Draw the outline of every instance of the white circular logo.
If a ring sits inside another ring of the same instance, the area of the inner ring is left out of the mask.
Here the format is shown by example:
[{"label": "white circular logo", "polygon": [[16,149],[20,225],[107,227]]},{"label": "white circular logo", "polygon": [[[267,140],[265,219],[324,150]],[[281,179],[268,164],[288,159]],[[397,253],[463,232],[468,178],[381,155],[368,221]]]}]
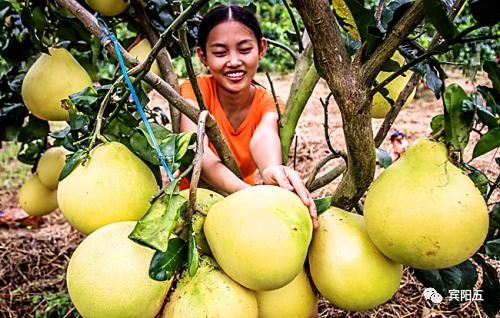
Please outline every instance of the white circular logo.
[{"label": "white circular logo", "polygon": [[424,291],[423,295],[426,300],[429,300],[434,303],[437,304],[441,303],[443,299],[442,295],[439,293],[433,288],[426,288]]}]

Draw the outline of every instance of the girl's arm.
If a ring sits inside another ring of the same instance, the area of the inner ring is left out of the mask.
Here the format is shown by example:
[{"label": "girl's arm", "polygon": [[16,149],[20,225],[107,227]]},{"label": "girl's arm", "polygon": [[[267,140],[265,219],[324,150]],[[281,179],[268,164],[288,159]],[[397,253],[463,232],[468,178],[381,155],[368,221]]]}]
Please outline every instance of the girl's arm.
[{"label": "girl's arm", "polygon": [[252,137],[250,144],[250,153],[260,172],[265,184],[278,185],[283,188],[296,192],[303,202],[309,209],[313,222],[314,229],[318,227],[317,216],[315,205],[311,195],[305,186],[298,173],[294,170],[286,166],[282,165],[281,146],[280,139],[278,133],[278,114],[274,112],[266,112],[263,116]]},{"label": "girl's arm", "polygon": [[[205,135],[204,142],[204,152],[202,166],[201,176],[206,182],[220,190],[221,190],[227,193],[232,193],[250,186],[240,179],[226,167],[208,146],[208,139]],[[180,127],[181,131],[196,131],[197,126],[188,118],[182,114],[180,121]]]}]

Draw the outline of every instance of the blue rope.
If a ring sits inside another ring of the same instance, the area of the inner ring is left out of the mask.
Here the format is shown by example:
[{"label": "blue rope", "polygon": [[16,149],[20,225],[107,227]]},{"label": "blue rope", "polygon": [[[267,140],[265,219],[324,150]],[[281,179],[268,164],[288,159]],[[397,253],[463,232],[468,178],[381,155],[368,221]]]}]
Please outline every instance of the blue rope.
[{"label": "blue rope", "polygon": [[117,40],[113,33],[109,29],[104,21],[100,18],[98,18],[98,23],[101,29],[105,32],[105,36],[101,39],[101,43],[104,43],[110,40],[112,41],[116,52],[122,74],[129,89],[136,106],[141,118],[145,125],[148,133],[150,135],[153,145],[162,165],[166,172],[170,181],[175,180],[170,170],[165,161],[165,157],[161,151],[155,137],[150,124],[147,119],[146,115],[137,95],[129,77],[123,59],[119,45]]}]

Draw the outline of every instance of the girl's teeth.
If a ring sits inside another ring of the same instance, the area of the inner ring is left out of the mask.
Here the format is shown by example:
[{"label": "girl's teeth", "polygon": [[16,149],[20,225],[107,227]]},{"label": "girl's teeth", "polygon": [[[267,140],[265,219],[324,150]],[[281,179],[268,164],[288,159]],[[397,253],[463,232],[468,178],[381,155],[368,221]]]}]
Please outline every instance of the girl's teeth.
[{"label": "girl's teeth", "polygon": [[236,73],[231,73],[227,74],[227,76],[232,77],[239,77],[243,76],[243,72],[240,72]]}]

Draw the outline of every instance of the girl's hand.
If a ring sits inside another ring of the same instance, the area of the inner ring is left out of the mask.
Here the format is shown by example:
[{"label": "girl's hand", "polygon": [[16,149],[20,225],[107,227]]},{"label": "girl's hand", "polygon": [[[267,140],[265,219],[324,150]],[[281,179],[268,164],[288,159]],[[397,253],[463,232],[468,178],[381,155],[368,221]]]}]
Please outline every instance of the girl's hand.
[{"label": "girl's hand", "polygon": [[283,188],[296,193],[308,208],[313,222],[313,227],[315,230],[318,226],[317,214],[315,205],[312,197],[302,181],[298,173],[294,170],[286,166],[280,165],[274,165],[265,168],[261,173],[264,184],[273,185],[277,185]]}]

